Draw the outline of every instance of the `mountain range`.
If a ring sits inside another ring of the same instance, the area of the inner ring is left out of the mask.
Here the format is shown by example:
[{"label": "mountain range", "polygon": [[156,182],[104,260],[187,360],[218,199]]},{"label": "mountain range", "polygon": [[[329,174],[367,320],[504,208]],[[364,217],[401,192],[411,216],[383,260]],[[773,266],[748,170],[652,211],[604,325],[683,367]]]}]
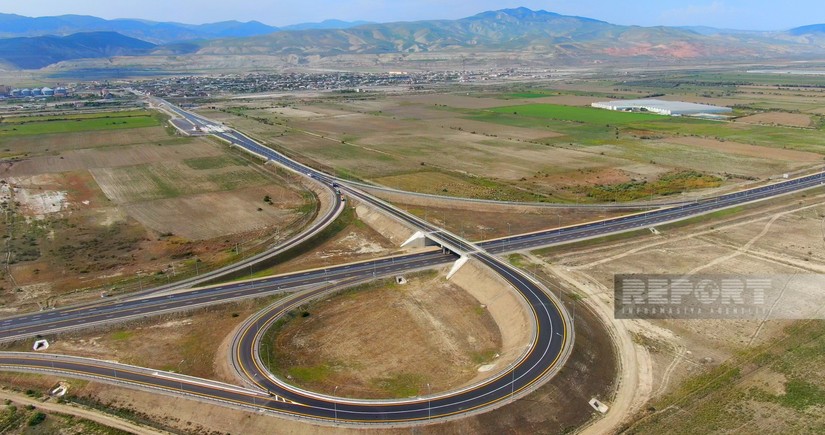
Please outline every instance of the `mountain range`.
[{"label": "mountain range", "polygon": [[145,41],[125,36],[115,32],[86,32],[63,36],[49,36],[27,37],[0,39],[0,58],[7,63],[22,69],[38,69],[67,59],[78,58],[96,58],[116,56],[129,56],[149,54],[157,45]]},{"label": "mountain range", "polygon": [[[153,22],[140,20],[103,20],[99,18],[73,15],[37,18],[0,14],[0,36],[29,36],[0,40],[0,59],[18,68],[37,68],[63,60],[91,57],[146,55],[209,56],[311,55],[324,56],[367,54],[438,52],[482,53],[487,52],[517,52],[541,54],[549,58],[582,62],[618,58],[671,61],[692,60],[749,60],[816,57],[825,55],[825,24],[805,26],[782,32],[743,31],[702,27],[646,27],[617,25],[593,19],[524,8],[484,12],[464,19],[385,23],[329,21],[276,28],[257,22],[240,23],[235,21],[198,25]],[[44,53],[40,60],[19,52]],[[60,37],[46,35],[66,35],[82,30],[82,34]],[[121,34],[99,33],[100,29]]]}]

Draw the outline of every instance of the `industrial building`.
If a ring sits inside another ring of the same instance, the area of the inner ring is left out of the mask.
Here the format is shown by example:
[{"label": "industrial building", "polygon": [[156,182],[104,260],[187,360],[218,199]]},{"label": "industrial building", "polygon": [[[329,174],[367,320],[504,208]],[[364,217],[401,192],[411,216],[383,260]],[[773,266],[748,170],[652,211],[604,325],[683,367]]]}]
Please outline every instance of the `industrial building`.
[{"label": "industrial building", "polygon": [[47,87],[42,88],[22,89],[12,89],[8,92],[8,96],[13,98],[36,97],[68,97],[68,90],[64,87],[58,87],[54,89]]},{"label": "industrial building", "polygon": [[669,101],[654,99],[641,99],[639,100],[622,100],[592,103],[591,107],[617,111],[640,112],[648,112],[673,116],[728,113],[732,112],[731,108],[709,105],[675,101]]}]

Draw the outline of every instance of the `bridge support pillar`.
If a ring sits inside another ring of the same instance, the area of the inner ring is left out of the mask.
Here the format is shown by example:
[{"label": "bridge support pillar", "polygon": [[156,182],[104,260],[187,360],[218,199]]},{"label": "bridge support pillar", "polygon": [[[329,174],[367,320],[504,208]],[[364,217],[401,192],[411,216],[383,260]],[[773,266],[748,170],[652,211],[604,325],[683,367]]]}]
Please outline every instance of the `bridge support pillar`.
[{"label": "bridge support pillar", "polygon": [[416,247],[423,247],[427,246],[427,238],[425,233],[421,231],[418,231],[403,243],[401,245],[402,248],[407,246]]}]

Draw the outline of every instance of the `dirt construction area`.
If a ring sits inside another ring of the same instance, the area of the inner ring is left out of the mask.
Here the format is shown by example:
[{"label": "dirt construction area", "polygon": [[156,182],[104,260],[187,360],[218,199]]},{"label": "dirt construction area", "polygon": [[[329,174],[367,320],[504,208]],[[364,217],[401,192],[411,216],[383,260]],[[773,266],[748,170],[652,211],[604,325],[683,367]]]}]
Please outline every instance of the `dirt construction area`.
[{"label": "dirt construction area", "polygon": [[[742,393],[725,395],[725,407],[744,407],[753,411],[737,417],[743,433],[767,415],[754,410],[766,410],[766,402],[787,402],[790,409],[803,410],[820,402],[816,399],[825,385],[817,381],[804,392],[792,390],[802,379],[792,362],[783,363],[782,375],[765,377],[766,370],[752,370],[753,360],[746,355],[761,355],[762,350],[776,348],[793,336],[797,323],[787,320],[612,320],[613,274],[639,273],[690,274],[695,273],[749,275],[782,274],[820,274],[825,272],[825,260],[822,224],[825,217],[824,197],[821,191],[812,191],[795,197],[747,207],[736,213],[728,213],[687,225],[657,228],[658,232],[611,243],[590,243],[575,247],[557,247],[539,251],[540,257],[534,257],[548,272],[577,289],[585,304],[600,310],[609,321],[621,348],[623,367],[619,380],[621,388],[606,417],[591,428],[590,433],[602,433],[637,421],[641,433],[696,433],[714,429],[730,409],[713,405],[721,393],[734,386]],[[696,413],[679,413],[677,417],[657,412],[675,403],[690,407]],[[774,425],[771,433],[794,428],[787,422]],[[800,421],[803,425],[820,421],[806,412]],[[748,386],[757,384],[770,395],[748,390]],[[664,426],[647,424],[661,419],[668,423]],[[725,383],[717,383],[719,376],[727,376]],[[788,410],[776,413],[784,416]]]}]

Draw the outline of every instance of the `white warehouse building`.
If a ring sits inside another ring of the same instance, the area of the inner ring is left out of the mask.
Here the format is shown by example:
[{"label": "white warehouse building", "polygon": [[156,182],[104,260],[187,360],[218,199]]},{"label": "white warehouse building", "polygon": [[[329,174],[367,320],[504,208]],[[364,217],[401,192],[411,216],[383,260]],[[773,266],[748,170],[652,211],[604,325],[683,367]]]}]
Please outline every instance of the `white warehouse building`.
[{"label": "white warehouse building", "polygon": [[638,112],[643,111],[672,116],[728,113],[733,112],[731,108],[709,105],[675,101],[669,101],[653,99],[642,99],[638,100],[621,100],[605,102],[596,102],[591,104],[592,107],[617,111],[629,111]]}]

